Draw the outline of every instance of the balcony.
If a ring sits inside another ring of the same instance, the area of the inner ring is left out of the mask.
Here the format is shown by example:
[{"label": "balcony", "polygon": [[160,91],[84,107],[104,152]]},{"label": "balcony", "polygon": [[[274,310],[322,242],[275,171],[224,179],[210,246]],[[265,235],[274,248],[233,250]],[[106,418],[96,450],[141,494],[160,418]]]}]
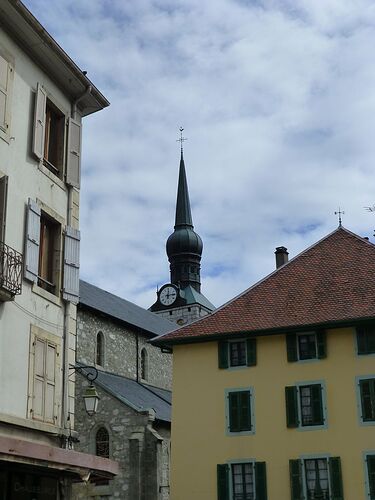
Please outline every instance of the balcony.
[{"label": "balcony", "polygon": [[0,301],[6,301],[13,300],[15,295],[21,294],[22,288],[22,273],[23,259],[22,254],[0,241]]}]

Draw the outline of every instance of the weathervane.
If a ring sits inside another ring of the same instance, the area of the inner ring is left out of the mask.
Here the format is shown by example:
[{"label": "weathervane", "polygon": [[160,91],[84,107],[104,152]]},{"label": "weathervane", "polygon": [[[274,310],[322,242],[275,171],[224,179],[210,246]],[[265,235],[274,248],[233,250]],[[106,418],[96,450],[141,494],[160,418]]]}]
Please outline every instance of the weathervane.
[{"label": "weathervane", "polygon": [[340,206],[337,212],[336,210],[334,213],[339,216],[339,227],[343,226],[342,225],[342,217],[340,217],[346,213],[343,211],[341,211]]},{"label": "weathervane", "polygon": [[180,142],[181,146],[181,153],[183,153],[183,142],[187,140],[187,138],[184,138],[183,135],[184,128],[182,126],[179,128],[180,134],[180,138],[176,140],[176,142]]}]

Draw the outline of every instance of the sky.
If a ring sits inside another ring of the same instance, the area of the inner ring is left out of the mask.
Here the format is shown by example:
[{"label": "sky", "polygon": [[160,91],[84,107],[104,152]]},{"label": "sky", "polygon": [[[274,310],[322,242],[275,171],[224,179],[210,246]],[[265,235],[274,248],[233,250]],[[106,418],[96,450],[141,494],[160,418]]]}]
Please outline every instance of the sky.
[{"label": "sky", "polygon": [[275,246],[287,246],[290,259],[338,227],[337,211],[341,206],[344,227],[374,242],[375,214],[364,209],[375,204],[375,3],[371,0],[167,0],[23,0],[27,7],[109,100],[110,107],[84,119],[81,198],[81,278],[147,308],[156,300],[156,288],[169,281],[169,266],[165,250],[166,239],[173,230],[179,160],[179,127],[184,126],[184,152],[195,231],[203,238],[202,293],[218,307],[275,269]]}]

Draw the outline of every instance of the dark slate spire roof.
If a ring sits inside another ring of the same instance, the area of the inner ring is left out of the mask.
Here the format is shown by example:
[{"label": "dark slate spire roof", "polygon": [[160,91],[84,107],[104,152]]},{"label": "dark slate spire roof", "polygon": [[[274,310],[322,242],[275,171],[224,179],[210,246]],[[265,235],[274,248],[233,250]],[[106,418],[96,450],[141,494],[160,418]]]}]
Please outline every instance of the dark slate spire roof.
[{"label": "dark slate spire roof", "polygon": [[181,155],[179,173],[179,177],[178,186],[176,207],[175,224],[175,229],[179,227],[184,227],[189,226],[193,229],[193,225],[191,211],[188,188],[186,174],[186,172],[183,155],[183,151],[181,149]]},{"label": "dark slate spire roof", "polygon": [[375,320],[375,245],[341,226],[333,232],[224,305],[209,315],[187,326],[161,336],[154,343],[161,345],[172,345],[179,342],[193,342],[241,334],[262,334],[334,325],[352,325],[357,321]]}]

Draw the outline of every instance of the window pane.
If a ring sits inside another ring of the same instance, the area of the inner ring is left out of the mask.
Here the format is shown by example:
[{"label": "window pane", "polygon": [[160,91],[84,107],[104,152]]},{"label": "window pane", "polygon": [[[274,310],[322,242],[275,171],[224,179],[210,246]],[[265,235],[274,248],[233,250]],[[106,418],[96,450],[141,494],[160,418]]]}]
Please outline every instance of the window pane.
[{"label": "window pane", "polygon": [[302,426],[318,425],[322,425],[324,422],[323,408],[322,401],[322,395],[321,393],[322,389],[320,384],[313,384],[315,385],[304,386],[300,386],[299,391],[300,402],[301,416]]},{"label": "window pane", "polygon": [[305,461],[305,466],[306,484],[307,496],[308,500],[328,500],[329,496],[328,469],[327,459],[310,459]]},{"label": "window pane", "polygon": [[232,342],[229,344],[230,348],[230,362],[231,366],[242,366],[246,365],[246,342],[244,341],[241,341],[237,342]]},{"label": "window pane", "polygon": [[232,471],[233,497],[234,500],[255,500],[254,489],[254,475],[253,464],[249,463],[243,464],[232,464]]},{"label": "window pane", "polygon": [[109,458],[109,435],[107,430],[103,427],[102,427],[100,428],[99,428],[96,434],[96,455],[102,457]]},{"label": "window pane", "polygon": [[298,335],[298,339],[299,359],[302,360],[309,359],[313,359],[317,357],[316,342],[316,336],[314,332],[310,334]]}]

